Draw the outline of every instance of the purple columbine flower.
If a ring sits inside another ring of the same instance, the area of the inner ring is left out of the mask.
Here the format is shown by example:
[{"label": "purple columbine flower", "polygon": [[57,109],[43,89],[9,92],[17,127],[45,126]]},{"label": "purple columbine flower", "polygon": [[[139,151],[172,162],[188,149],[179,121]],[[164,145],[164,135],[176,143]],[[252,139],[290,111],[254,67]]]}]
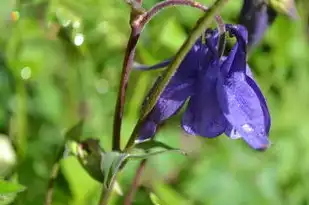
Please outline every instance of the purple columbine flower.
[{"label": "purple columbine flower", "polygon": [[241,26],[226,25],[227,32],[236,37],[237,41],[228,56],[220,58],[216,46],[218,39],[218,31],[206,31],[206,41],[205,45],[200,38],[191,50],[187,55],[161,95],[155,107],[150,114],[144,124],[140,132],[140,140],[150,138],[155,134],[158,124],[176,114],[184,104],[187,99],[189,99],[188,106],[185,111],[182,120],[182,127],[188,134],[206,137],[216,137],[224,133],[231,138],[242,138],[253,148],[259,150],[266,149],[269,145],[268,135],[270,128],[270,117],[266,101],[253,77],[250,69],[246,62],[247,30]]},{"label": "purple columbine flower", "polygon": [[240,14],[239,19],[239,23],[243,25],[247,28],[249,34],[249,38],[248,47],[250,48],[260,42],[269,26],[274,22],[278,14],[278,10],[282,13],[288,16],[293,19],[298,19],[298,14],[296,9],[294,0],[283,0],[277,1],[277,6],[276,4],[277,9],[271,7],[271,3],[264,0],[243,0],[243,5]]},{"label": "purple columbine flower", "polygon": [[269,26],[273,23],[277,15],[277,12],[272,8],[265,3],[264,0],[243,0],[243,5],[240,14],[239,19],[239,23],[243,25],[247,28],[249,35],[249,39],[248,46],[250,47],[256,45],[263,38],[264,34]]}]

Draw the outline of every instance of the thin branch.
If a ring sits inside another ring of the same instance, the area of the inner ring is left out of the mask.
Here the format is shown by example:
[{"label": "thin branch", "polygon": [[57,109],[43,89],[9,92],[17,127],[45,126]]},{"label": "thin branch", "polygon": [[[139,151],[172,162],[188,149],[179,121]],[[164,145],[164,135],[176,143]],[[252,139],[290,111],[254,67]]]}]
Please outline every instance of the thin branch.
[{"label": "thin branch", "polygon": [[[208,11],[208,7],[198,2],[190,0],[167,0],[157,4],[153,7],[147,12],[142,15],[135,23],[140,25],[141,28],[143,28],[158,12],[170,7],[179,6],[189,6],[195,8],[197,8],[205,12]],[[224,31],[225,29],[223,21],[221,17],[217,15],[218,16],[215,16],[216,21],[219,26],[219,31]]]},{"label": "thin branch", "polygon": [[[147,12],[142,15],[138,20],[140,22],[135,22],[135,23],[140,25],[141,28],[143,28],[158,12],[170,7],[179,6],[189,6],[195,8],[197,8],[205,12],[209,11],[208,10],[208,7],[198,2],[191,0],[168,0],[157,4]],[[218,43],[218,48],[220,56],[222,56],[225,49],[226,40],[225,37],[225,25],[223,20],[220,15],[216,15],[215,18],[220,36]]]},{"label": "thin branch", "polygon": [[113,140],[112,149],[118,151],[120,150],[121,132],[121,128],[122,120],[124,109],[125,101],[126,97],[126,93],[129,77],[130,72],[133,64],[135,54],[136,46],[140,35],[137,31],[136,27],[132,26],[132,29],[125,54],[125,56],[123,64],[123,69],[121,75],[121,79],[118,94],[116,106],[114,115],[113,134]]},{"label": "thin branch", "polygon": [[61,160],[63,153],[65,149],[65,144],[64,144],[59,148],[57,156],[53,164],[51,173],[50,178],[48,184],[47,190],[44,202],[44,205],[51,205],[52,203],[53,193],[55,181],[58,175],[60,167],[59,161]]},{"label": "thin branch", "polygon": [[141,161],[137,170],[135,174],[135,176],[132,183],[128,193],[125,199],[124,204],[125,205],[131,205],[140,182],[140,179],[145,168],[145,167],[147,160],[148,159],[145,159]]},{"label": "thin branch", "polygon": [[59,162],[57,162],[53,165],[51,174],[49,182],[47,191],[45,199],[44,205],[51,205],[53,196],[54,184],[56,179],[58,175],[59,169],[60,167]]}]

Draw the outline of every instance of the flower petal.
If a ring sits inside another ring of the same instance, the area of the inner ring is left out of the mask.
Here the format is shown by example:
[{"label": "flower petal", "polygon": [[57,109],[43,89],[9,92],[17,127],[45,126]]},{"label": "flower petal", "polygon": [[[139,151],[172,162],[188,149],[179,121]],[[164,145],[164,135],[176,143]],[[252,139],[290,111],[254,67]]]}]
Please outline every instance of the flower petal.
[{"label": "flower petal", "polygon": [[271,119],[269,111],[266,100],[261,91],[258,85],[252,77],[247,76],[246,81],[247,79],[247,82],[252,88],[255,92],[260,101],[263,111],[265,123],[266,125],[266,133],[269,134],[271,123]]},{"label": "flower petal", "polygon": [[[206,50],[206,46],[203,45],[200,38],[190,51],[182,62],[179,68],[166,87],[160,96],[158,101],[145,122],[141,129],[140,138],[145,139],[152,137],[155,133],[156,127],[158,124],[176,114],[181,108],[185,102],[187,98],[194,94],[194,84],[198,76],[198,72],[201,68],[201,66],[205,60]],[[154,85],[151,89],[143,104],[142,109],[143,110],[150,94],[156,89],[157,85],[161,79],[161,77],[159,77]],[[150,127],[148,123],[152,124]]]},{"label": "flower petal", "polygon": [[262,38],[263,37],[265,32],[269,26],[273,23],[277,15],[275,11],[265,3],[259,5],[253,0],[244,0],[243,6],[239,17],[239,22],[246,27],[249,33],[249,41],[248,46],[250,47],[256,45]]},{"label": "flower petal", "polygon": [[226,126],[225,134],[232,139],[238,139],[242,138],[242,137],[233,126],[229,123],[227,123],[227,128]]},{"label": "flower petal", "polygon": [[193,135],[197,135],[205,137],[215,137],[220,135],[224,132],[226,125],[226,120],[223,114],[219,105],[216,90],[216,85],[217,77],[211,75],[212,70],[216,69],[218,70],[219,68],[217,64],[216,64],[209,68],[205,75],[198,80],[197,85],[199,88],[196,95],[192,96],[189,101],[188,106],[184,114],[182,121],[182,126],[185,131],[189,134]]},{"label": "flower petal", "polygon": [[139,139],[137,140],[144,140],[150,138],[155,133],[157,128],[157,124],[153,121],[149,120],[147,120],[143,125],[139,133]]},{"label": "flower petal", "polygon": [[219,61],[217,52],[214,51],[215,46],[215,42],[208,38],[207,45],[210,51],[208,55],[209,59],[203,71],[201,71],[198,79],[196,85],[196,94],[191,97],[186,110],[183,117],[182,122],[182,126],[184,130],[188,133],[192,135],[199,135],[205,137],[215,137],[223,133],[225,129],[226,125],[226,120],[219,106],[216,89],[216,85],[219,72]]},{"label": "flower petal", "polygon": [[152,65],[150,66],[137,63],[134,64],[133,67],[134,70],[143,70],[141,71],[155,70],[163,68],[169,65],[171,61],[172,61],[174,57],[171,57],[171,58],[164,60],[161,62],[154,65]]},{"label": "flower petal", "polygon": [[[248,144],[255,149],[261,150],[266,149],[269,145],[268,135],[269,129],[270,124],[268,120],[269,118],[267,106],[265,101],[261,100],[261,91],[253,80],[249,77],[242,73],[232,73],[229,78],[220,78],[217,85],[218,97],[220,105],[224,115],[231,125]],[[264,112],[266,107],[267,113]]]}]

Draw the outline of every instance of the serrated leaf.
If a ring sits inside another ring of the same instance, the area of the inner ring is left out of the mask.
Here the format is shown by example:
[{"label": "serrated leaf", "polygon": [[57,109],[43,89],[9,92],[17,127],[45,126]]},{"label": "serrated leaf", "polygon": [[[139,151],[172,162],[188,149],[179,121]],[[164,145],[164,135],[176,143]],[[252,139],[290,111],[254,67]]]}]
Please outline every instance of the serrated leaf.
[{"label": "serrated leaf", "polygon": [[0,195],[11,194],[21,192],[25,190],[26,188],[22,185],[15,183],[7,181],[0,179]]},{"label": "serrated leaf", "polygon": [[82,120],[81,120],[67,131],[65,134],[65,139],[68,140],[73,140],[77,141],[79,140],[82,133],[84,122],[83,118]]}]

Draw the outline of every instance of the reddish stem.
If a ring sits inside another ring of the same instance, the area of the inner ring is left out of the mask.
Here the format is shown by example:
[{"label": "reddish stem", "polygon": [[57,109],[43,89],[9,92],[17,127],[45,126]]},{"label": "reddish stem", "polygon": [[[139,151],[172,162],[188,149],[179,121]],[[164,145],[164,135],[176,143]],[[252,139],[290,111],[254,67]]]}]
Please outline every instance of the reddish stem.
[{"label": "reddish stem", "polygon": [[[157,13],[163,9],[170,7],[177,6],[190,6],[207,12],[208,8],[200,3],[190,0],[167,0],[157,4],[147,12],[143,14],[139,15],[135,15],[133,11],[131,14],[131,28],[132,28],[129,40],[127,46],[125,54],[125,58],[123,64],[123,68],[121,76],[121,80],[118,95],[115,111],[114,117],[113,132],[113,137],[112,150],[120,150],[121,127],[124,110],[124,106],[126,97],[126,91],[128,83],[129,77],[130,72],[134,61],[135,51],[139,36],[145,26]],[[224,33],[225,29],[223,21],[220,16],[216,16],[216,21],[218,25],[220,33]],[[137,3],[142,3],[143,0],[136,0]]]},{"label": "reddish stem", "polygon": [[145,168],[145,167],[147,160],[145,159],[141,161],[137,170],[134,178],[129,191],[125,199],[124,204],[125,205],[131,205],[140,182],[140,179]]},{"label": "reddish stem", "polygon": [[114,115],[113,134],[113,140],[112,149],[115,150],[120,150],[120,140],[122,119],[123,115],[126,96],[126,93],[129,77],[130,72],[133,64],[135,53],[136,47],[140,33],[139,33],[137,28],[133,24],[130,36],[125,53],[125,56],[123,64],[123,69],[121,75],[121,79],[119,88],[117,101]]}]

